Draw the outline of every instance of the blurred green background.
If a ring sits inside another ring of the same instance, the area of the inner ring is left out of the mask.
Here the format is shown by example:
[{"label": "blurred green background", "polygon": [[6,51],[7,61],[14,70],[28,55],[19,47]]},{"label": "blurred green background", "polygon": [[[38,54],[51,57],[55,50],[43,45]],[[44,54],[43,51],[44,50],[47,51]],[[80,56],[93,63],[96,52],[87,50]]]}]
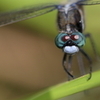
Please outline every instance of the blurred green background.
[{"label": "blurred green background", "polygon": [[[67,81],[67,76],[62,67],[61,63],[63,55],[63,52],[56,47],[54,43],[54,39],[55,37],[58,33],[56,21],[56,17],[57,11],[54,11],[47,14],[31,19],[30,19],[13,24],[5,26],[0,28],[0,80],[0,100],[13,100],[19,98],[20,98],[31,93],[33,93],[49,86],[51,86],[62,82]],[[89,32],[92,33],[93,38],[95,41],[98,53],[99,54],[100,47],[99,44],[99,40],[100,34],[99,36],[100,27],[99,29],[100,24],[99,22],[100,14],[99,9],[100,11],[100,5],[96,5],[94,6],[85,6],[86,27],[85,32]],[[60,0],[37,0],[39,1],[33,0],[1,0],[0,3],[0,11],[3,12],[9,11],[14,9],[18,9],[22,8],[26,6],[32,6],[44,3],[57,2],[62,1]],[[78,100],[82,99],[89,100],[95,100],[96,96],[98,100],[100,100],[99,97],[100,90],[99,88],[95,88],[90,90],[85,93],[84,92],[76,94],[72,96],[67,97],[65,100],[75,100],[76,97],[77,99]],[[88,40],[87,39],[87,43],[85,47],[84,47],[86,51],[92,58],[94,61],[94,57],[92,49],[90,44]],[[79,71],[77,65],[77,61],[74,55],[73,68],[73,70],[75,74],[79,73]],[[100,68],[94,68],[96,70]]]}]

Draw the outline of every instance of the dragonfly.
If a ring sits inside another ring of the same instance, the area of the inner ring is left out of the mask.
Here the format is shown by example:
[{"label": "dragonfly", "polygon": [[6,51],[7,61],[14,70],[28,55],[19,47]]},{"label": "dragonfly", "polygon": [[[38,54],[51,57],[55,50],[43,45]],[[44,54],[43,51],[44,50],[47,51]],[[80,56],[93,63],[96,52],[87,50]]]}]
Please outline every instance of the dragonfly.
[{"label": "dragonfly", "polygon": [[62,61],[62,65],[68,76],[68,77],[70,81],[70,78],[74,79],[75,78],[73,74],[71,72],[71,67],[72,59],[73,55],[77,53],[77,52],[81,52],[89,62],[90,63],[90,67],[89,76],[88,80],[91,79],[92,73],[92,65],[91,67],[92,62],[91,58],[89,56],[82,48],[85,44],[86,42],[86,38],[90,38],[91,44],[93,48],[95,55],[96,53],[95,46],[92,38],[90,34],[90,33],[85,34],[83,33],[85,24],[83,23],[85,22],[84,15],[84,10],[83,6],[90,5],[95,5],[100,4],[100,1],[86,0],[70,0],[66,3],[55,3],[45,4],[27,7],[25,9],[25,7],[21,9],[8,12],[2,13],[0,13],[0,27],[3,26],[17,22],[28,19],[36,17],[53,11],[56,10],[58,11],[57,16],[57,22],[59,34],[55,37],[55,42],[56,46],[62,50],[63,50],[64,54]]}]

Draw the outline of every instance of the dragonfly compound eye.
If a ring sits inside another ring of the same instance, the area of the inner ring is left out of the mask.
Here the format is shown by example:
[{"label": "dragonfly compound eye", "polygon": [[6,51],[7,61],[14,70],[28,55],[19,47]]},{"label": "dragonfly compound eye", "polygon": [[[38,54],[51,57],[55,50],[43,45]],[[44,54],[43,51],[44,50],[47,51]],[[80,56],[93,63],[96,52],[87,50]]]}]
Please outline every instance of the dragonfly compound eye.
[{"label": "dragonfly compound eye", "polygon": [[63,47],[70,38],[66,33],[61,33],[57,35],[55,39],[55,43],[58,48],[63,48]]},{"label": "dragonfly compound eye", "polygon": [[86,39],[84,35],[85,34],[83,34],[79,32],[74,32],[76,33],[72,33],[72,36],[71,34],[70,39],[79,47],[83,47],[81,46],[85,45]]}]

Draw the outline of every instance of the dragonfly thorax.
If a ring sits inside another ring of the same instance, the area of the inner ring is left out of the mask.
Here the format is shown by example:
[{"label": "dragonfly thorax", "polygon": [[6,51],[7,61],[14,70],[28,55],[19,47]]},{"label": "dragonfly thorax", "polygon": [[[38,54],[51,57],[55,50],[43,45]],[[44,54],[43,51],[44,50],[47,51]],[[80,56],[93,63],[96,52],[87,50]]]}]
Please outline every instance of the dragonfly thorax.
[{"label": "dragonfly thorax", "polygon": [[83,12],[82,14],[83,10],[82,7],[79,6],[74,4],[75,5],[68,5],[68,4],[64,6],[60,6],[58,10],[57,22],[59,30],[59,31],[63,31],[61,30],[66,31],[70,33],[69,31],[73,30],[74,29],[79,30],[77,31],[82,32],[84,28],[84,20],[82,16],[83,16]]}]

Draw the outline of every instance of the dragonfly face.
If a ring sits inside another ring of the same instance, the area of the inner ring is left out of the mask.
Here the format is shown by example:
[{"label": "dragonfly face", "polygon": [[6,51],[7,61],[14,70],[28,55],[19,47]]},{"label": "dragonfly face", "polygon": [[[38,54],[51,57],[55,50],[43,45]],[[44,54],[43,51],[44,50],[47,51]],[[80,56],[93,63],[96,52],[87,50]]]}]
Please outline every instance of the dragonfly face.
[{"label": "dragonfly face", "polygon": [[57,47],[63,49],[64,52],[68,54],[73,54],[79,51],[79,48],[83,46],[84,44],[85,46],[85,40],[86,40],[84,35],[81,33],[77,31],[75,32],[74,30],[74,32],[70,34],[68,33],[62,33],[58,34],[56,38],[55,39],[55,43]]}]

